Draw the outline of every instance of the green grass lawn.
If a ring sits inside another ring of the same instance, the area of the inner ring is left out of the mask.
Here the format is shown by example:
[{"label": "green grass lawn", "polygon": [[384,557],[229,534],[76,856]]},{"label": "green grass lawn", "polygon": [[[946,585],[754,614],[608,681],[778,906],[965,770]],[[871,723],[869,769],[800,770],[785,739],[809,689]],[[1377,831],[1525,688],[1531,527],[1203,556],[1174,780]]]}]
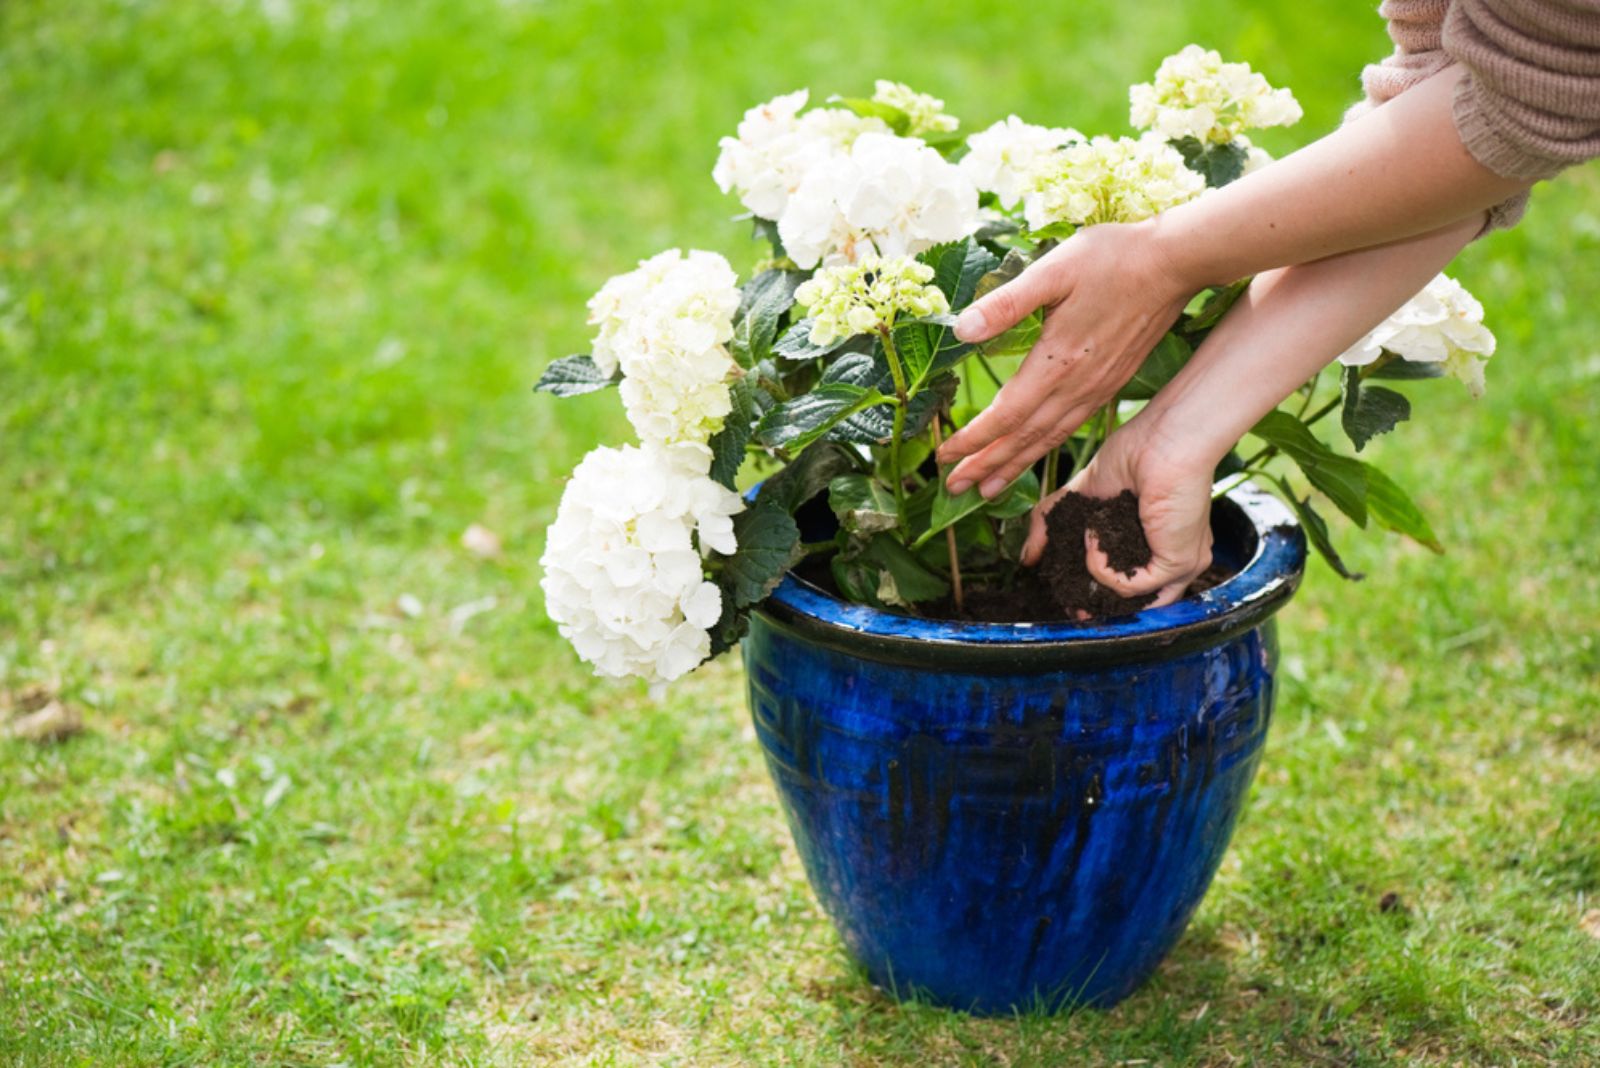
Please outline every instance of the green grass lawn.
[{"label": "green grass lawn", "polygon": [[[1190,39],[1253,62],[1307,105],[1301,128],[1261,139],[1280,152],[1331,127],[1386,38],[1368,4],[1079,1],[1048,17],[1031,5],[499,2],[11,0],[0,16],[0,718],[39,687],[85,714],[87,730],[59,745],[0,740],[0,1065],[131,1064],[1600,1065],[1600,940],[1583,929],[1600,884],[1600,172],[1575,172],[1538,191],[1527,223],[1468,250],[1456,272],[1484,301],[1502,345],[1481,403],[1448,381],[1414,388],[1421,418],[1371,448],[1432,514],[1449,555],[1338,527],[1366,582],[1345,585],[1317,563],[1283,621],[1286,681],[1252,804],[1197,921],[1153,982],[1113,1012],[987,1021],[888,1001],[855,974],[805,884],[746,720],[738,664],[719,661],[654,703],[638,688],[592,682],[541,615],[536,560],[567,469],[624,425],[612,397],[559,404],[528,392],[546,358],[585,348],[582,301],[609,275],[670,244],[717,248],[745,266],[758,254],[709,178],[716,141],[751,103],[800,85],[855,93],[890,75],[942,96],[974,128],[1010,113],[1094,131],[1125,128],[1125,88]],[[480,559],[459,538],[475,522],[501,536],[504,555]]]}]

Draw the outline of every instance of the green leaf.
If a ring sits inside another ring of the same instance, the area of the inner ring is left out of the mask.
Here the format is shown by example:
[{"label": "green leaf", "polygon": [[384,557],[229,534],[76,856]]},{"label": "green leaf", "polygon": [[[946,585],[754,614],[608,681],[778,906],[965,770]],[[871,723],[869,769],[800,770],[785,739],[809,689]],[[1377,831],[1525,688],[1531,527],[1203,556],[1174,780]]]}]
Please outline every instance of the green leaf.
[{"label": "green leaf", "polygon": [[1003,520],[1025,515],[1033,509],[1040,499],[1041,488],[1038,477],[1030,467],[988,505],[983,512],[996,519]]},{"label": "green leaf", "polygon": [[1247,150],[1234,142],[1218,145],[1204,143],[1193,137],[1186,137],[1172,142],[1173,146],[1182,154],[1189,169],[1203,176],[1211,187],[1220,188],[1241,177],[1248,158]]},{"label": "green leaf", "polygon": [[1443,553],[1444,549],[1423,513],[1407,494],[1389,476],[1373,465],[1366,464],[1368,504],[1372,517],[1382,526],[1411,538],[1436,553]]},{"label": "green leaf", "polygon": [[737,547],[733,555],[721,558],[720,580],[736,607],[743,608],[761,601],[781,580],[783,576],[803,554],[798,527],[787,511],[772,504],[761,502],[733,517],[733,524]]},{"label": "green leaf", "polygon": [[878,600],[888,604],[902,605],[935,599],[949,593],[949,586],[946,580],[927,569],[906,546],[887,534],[880,534],[871,539],[857,557],[860,562],[877,566],[879,573],[879,580],[875,592]]},{"label": "green leaf", "polygon": [[1058,221],[1047,225],[1039,229],[1029,231],[1024,235],[1030,240],[1041,243],[1048,241],[1058,241],[1066,239],[1076,232],[1077,225],[1063,221]]},{"label": "green leaf", "polygon": [[876,535],[866,542],[856,537],[850,550],[833,556],[830,564],[834,580],[840,591],[848,600],[881,608],[908,607],[914,603],[943,597],[949,590],[948,583],[890,535]]},{"label": "green leaf", "polygon": [[744,286],[735,319],[734,334],[730,350],[741,367],[748,369],[768,358],[782,317],[794,304],[794,293],[806,276],[800,271],[771,269],[759,273]]},{"label": "green leaf", "polygon": [[829,98],[829,102],[842,105],[861,117],[881,119],[899,136],[906,136],[911,128],[911,117],[902,109],[867,98],[848,98],[837,95]]},{"label": "green leaf", "polygon": [[1008,330],[977,347],[986,355],[992,358],[1025,356],[1037,342],[1042,332],[1043,310],[1035,310]]},{"label": "green leaf", "polygon": [[1000,520],[1027,513],[1039,500],[1040,488],[1037,477],[1030,468],[991,501],[984,500],[975,486],[958,495],[950,496],[943,476],[949,472],[943,470],[937,480],[927,529],[918,536],[912,547],[917,548],[925,544],[936,534],[981,510]]},{"label": "green leaf", "polygon": [[708,631],[711,639],[710,656],[716,657],[738,645],[748,630],[749,620],[747,611],[739,609],[729,591],[724,586],[721,615]]},{"label": "green leaf", "polygon": [[1442,377],[1445,373],[1443,363],[1412,361],[1386,353],[1375,366],[1367,371],[1366,377],[1372,379],[1401,380],[1418,380]]},{"label": "green leaf", "polygon": [[[827,438],[831,440],[873,445],[887,443],[893,435],[893,407],[885,402],[855,412],[827,432]],[[947,404],[954,396],[959,380],[955,374],[944,374],[932,380],[924,390],[911,398],[907,410],[902,440],[913,438],[925,431],[935,411]]]},{"label": "green leaf", "polygon": [[573,355],[558,359],[549,364],[534,387],[536,391],[550,393],[560,397],[577,396],[597,391],[620,383],[622,376],[620,371],[608,377],[603,374],[589,355]]},{"label": "green leaf", "polygon": [[1012,249],[998,265],[981,276],[974,288],[973,300],[977,300],[1019,276],[1029,265],[1029,258],[1018,250]]},{"label": "green leaf", "polygon": [[1140,368],[1123,388],[1121,397],[1132,400],[1149,400],[1177,374],[1192,356],[1192,350],[1187,342],[1176,334],[1170,332],[1165,334],[1146,358]]},{"label": "green leaf", "polygon": [[1017,222],[1002,215],[990,215],[983,218],[978,228],[972,235],[973,240],[982,243],[991,244],[1020,233],[1020,228]]},{"label": "green leaf", "polygon": [[735,478],[744,460],[746,448],[752,435],[752,425],[757,415],[756,388],[751,378],[747,376],[735,382],[730,389],[731,409],[724,421],[723,428],[709,440],[713,456],[710,472],[712,478],[729,489],[735,489]]},{"label": "green leaf", "polygon": [[1345,367],[1341,382],[1343,397],[1341,416],[1341,425],[1359,453],[1373,437],[1387,432],[1410,417],[1411,407],[1407,398],[1395,391],[1379,386],[1362,386],[1359,367]]},{"label": "green leaf", "polygon": [[752,219],[752,240],[765,240],[770,245],[773,257],[777,259],[785,258],[787,253],[778,230],[776,221],[757,217],[752,214],[743,217]]},{"label": "green leaf", "polygon": [[1193,314],[1183,326],[1185,333],[1197,333],[1211,329],[1221,320],[1248,288],[1251,282],[1251,278],[1245,278],[1223,287],[1212,289],[1198,310]]},{"label": "green leaf", "polygon": [[1367,490],[1366,467],[1361,461],[1336,454],[1322,442],[1297,418],[1279,409],[1268,413],[1250,432],[1276,447],[1295,462],[1313,486],[1325,494],[1339,509],[1360,526],[1367,525]]},{"label": "green leaf", "polygon": [[860,469],[863,461],[855,451],[843,445],[824,441],[806,450],[762,483],[758,499],[792,513],[825,490],[837,476]]},{"label": "green leaf", "polygon": [[812,319],[808,317],[792,325],[771,347],[771,353],[776,356],[792,360],[809,360],[825,356],[844,346],[851,338],[839,338],[825,345],[815,345],[808,339],[812,324]]},{"label": "green leaf", "polygon": [[929,525],[915,540],[912,547],[916,548],[925,544],[937,534],[966,516],[975,513],[987,503],[975,485],[958,495],[950,495],[943,476],[946,472],[941,469],[932,503]]},{"label": "green leaf", "polygon": [[845,530],[852,533],[871,534],[894,529],[898,523],[896,503],[892,490],[867,474],[853,472],[836,477],[828,484],[828,503]]},{"label": "green leaf", "polygon": [[945,250],[935,263],[932,259],[924,260],[934,266],[936,270],[934,282],[945,295],[952,309],[959,309],[968,305],[974,298],[981,280],[999,267],[1001,259],[969,237],[959,244],[940,246]]},{"label": "green leaf", "polygon": [[1310,500],[1297,497],[1287,482],[1280,478],[1272,478],[1282,498],[1288,503],[1299,519],[1310,543],[1335,572],[1348,580],[1357,581],[1364,577],[1363,573],[1351,572],[1333,546],[1326,522],[1314,508]]},{"label": "green leaf", "polygon": [[[897,325],[894,331],[895,346],[900,358],[906,379],[908,393],[914,393],[920,386],[931,368],[936,350],[936,342],[929,337],[929,331],[925,326],[908,322],[904,327]],[[934,331],[941,335],[946,331],[941,327]]]},{"label": "green leaf", "polygon": [[888,398],[876,390],[844,382],[821,383],[810,391],[776,406],[765,413],[756,427],[755,438],[768,447],[784,448],[793,453],[798,452],[827,433],[843,420],[865,408],[884,403]]}]

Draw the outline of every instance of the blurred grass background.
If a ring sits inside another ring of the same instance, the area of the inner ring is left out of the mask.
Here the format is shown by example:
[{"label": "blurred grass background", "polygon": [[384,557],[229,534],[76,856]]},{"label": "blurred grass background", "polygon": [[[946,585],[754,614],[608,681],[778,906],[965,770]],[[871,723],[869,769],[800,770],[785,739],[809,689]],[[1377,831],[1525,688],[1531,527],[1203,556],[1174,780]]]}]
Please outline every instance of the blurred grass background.
[{"label": "blurred grass background", "polygon": [[[1502,345],[1481,403],[1448,382],[1414,387],[1420,418],[1371,448],[1432,514],[1450,555],[1338,528],[1366,583],[1344,585],[1318,564],[1283,621],[1286,683],[1253,804],[1192,931],[1153,983],[1113,1013],[987,1021],[884,1000],[853,972],[805,886],[746,723],[737,664],[712,664],[662,701],[589,680],[540,613],[536,560],[567,469],[624,427],[612,397],[559,404],[528,391],[547,358],[586,348],[583,301],[607,277],[672,244],[716,248],[746,266],[759,254],[708,177],[717,143],[750,104],[805,84],[820,98],[891,76],[943,97],[972,130],[1008,114],[1095,131],[1126,129],[1125,87],[1191,39],[1251,62],[1305,103],[1302,126],[1260,138],[1279,153],[1334,126],[1364,64],[1388,50],[1380,20],[1362,4],[1203,2],[942,8],[909,2],[775,6],[653,2],[9,0],[0,18],[0,717],[49,696],[85,713],[87,731],[57,746],[0,740],[0,1062],[7,1064],[1600,1064],[1600,556],[1600,176],[1589,167],[1538,190],[1528,222],[1469,249],[1454,272],[1483,299]],[[484,559],[459,542],[474,522],[499,534],[504,553]]]}]

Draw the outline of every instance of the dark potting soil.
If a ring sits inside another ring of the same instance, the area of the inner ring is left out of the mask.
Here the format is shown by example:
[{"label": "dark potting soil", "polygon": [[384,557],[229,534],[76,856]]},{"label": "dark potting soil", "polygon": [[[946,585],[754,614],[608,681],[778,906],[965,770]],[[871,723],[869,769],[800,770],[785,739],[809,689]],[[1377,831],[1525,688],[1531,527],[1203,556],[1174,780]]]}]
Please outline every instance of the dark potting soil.
[{"label": "dark potting soil", "polygon": [[[1126,490],[1119,497],[1101,500],[1070,492],[1047,515],[1048,544],[1037,567],[1020,572],[1012,589],[995,589],[969,584],[965,591],[963,610],[957,610],[951,597],[920,603],[915,614],[924,618],[995,623],[1070,621],[1092,622],[1132,614],[1154,599],[1154,594],[1129,600],[1098,584],[1086,570],[1085,529],[1093,529],[1113,568],[1130,575],[1149,562],[1151,554],[1139,517],[1137,496]],[[797,568],[801,577],[835,596],[839,595],[827,563],[813,556]],[[1184,596],[1194,596],[1232,577],[1233,571],[1214,562],[1191,583]]]},{"label": "dark potting soil", "polygon": [[1104,619],[1133,614],[1156,598],[1154,593],[1128,599],[1095,581],[1087,569],[1086,530],[1093,530],[1111,568],[1129,576],[1151,561],[1151,553],[1139,515],[1138,498],[1126,489],[1115,498],[1095,499],[1074,492],[1064,495],[1045,516],[1048,540],[1036,570],[1059,613],[1067,619],[1086,617]]}]

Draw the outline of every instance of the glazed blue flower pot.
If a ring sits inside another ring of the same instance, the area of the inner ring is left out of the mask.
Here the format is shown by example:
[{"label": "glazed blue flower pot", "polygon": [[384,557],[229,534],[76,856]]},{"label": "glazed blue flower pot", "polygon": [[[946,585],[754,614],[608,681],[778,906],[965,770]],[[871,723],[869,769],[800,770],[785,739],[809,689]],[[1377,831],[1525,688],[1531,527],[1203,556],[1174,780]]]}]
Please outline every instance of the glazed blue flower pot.
[{"label": "glazed blue flower pot", "polygon": [[1247,486],[1218,501],[1213,513],[1217,559],[1239,570],[1231,579],[1191,600],[1104,624],[969,624],[909,618],[845,602],[791,574],[757,612],[743,646],[754,726],[813,890],[873,982],[886,990],[978,1013],[1113,1005],[1147,978],[1180,937],[1219,866],[1257,765],[1273,705],[1277,656],[1273,614],[1296,590],[1305,562],[1305,539],[1287,509],[1275,499]]}]

